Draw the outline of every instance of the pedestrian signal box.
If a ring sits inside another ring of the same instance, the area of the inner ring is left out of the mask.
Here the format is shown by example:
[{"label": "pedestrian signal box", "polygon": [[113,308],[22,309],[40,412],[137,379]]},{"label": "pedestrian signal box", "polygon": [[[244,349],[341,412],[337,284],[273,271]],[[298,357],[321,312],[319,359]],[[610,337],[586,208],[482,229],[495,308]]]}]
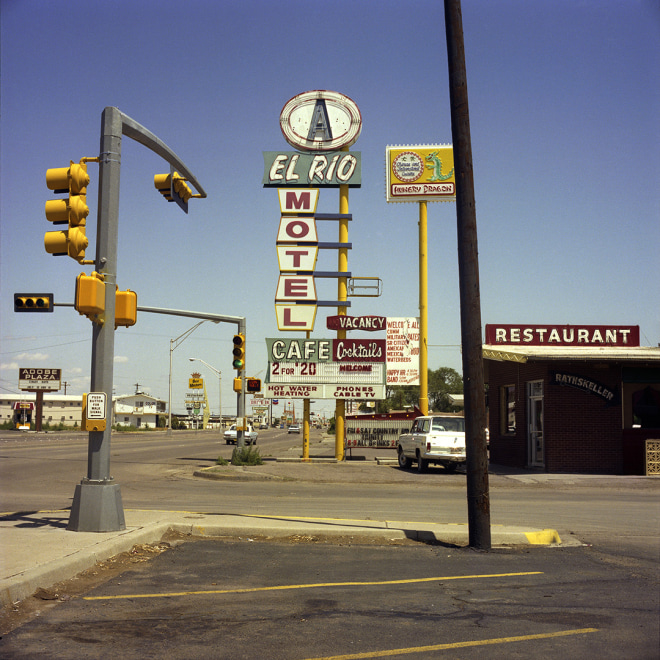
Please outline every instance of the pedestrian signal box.
[{"label": "pedestrian signal box", "polygon": [[256,393],[261,391],[261,379],[257,378],[247,378],[246,383],[246,391],[249,393]]}]

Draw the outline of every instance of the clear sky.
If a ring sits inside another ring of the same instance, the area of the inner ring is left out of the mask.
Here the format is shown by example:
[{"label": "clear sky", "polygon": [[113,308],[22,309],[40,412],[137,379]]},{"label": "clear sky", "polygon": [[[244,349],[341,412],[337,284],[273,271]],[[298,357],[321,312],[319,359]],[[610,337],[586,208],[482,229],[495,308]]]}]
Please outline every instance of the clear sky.
[{"label": "clear sky", "polygon": [[[353,298],[350,315],[418,316],[418,205],[386,203],[385,197],[385,146],[452,142],[443,3],[439,0],[334,0],[328,3],[299,0],[106,0],[1,0],[0,393],[18,393],[18,367],[61,367],[69,395],[89,390],[92,325],[69,307],[48,314],[13,314],[13,291],[53,292],[57,302],[73,302],[75,276],[94,268],[44,253],[43,234],[52,228],[45,218],[46,169],[98,154],[101,112],[114,105],[157,135],[181,157],[208,193],[208,199],[191,201],[188,216],[154,190],[153,175],[169,169],[159,157],[127,137],[123,139],[117,284],[136,291],[140,305],[247,317],[249,375],[266,375],[265,337],[279,336],[273,303],[279,273],[275,245],[279,214],[276,190],[262,189],[263,151],[290,150],[279,129],[279,113],[289,98],[311,89],[328,89],[348,95],[360,107],[364,129],[352,149],[362,153],[362,187],[350,192],[349,267],[354,276],[379,276],[384,284],[381,298]],[[476,197],[483,323],[639,324],[642,345],[660,344],[660,2],[650,0],[462,0]],[[428,206],[429,274],[429,367],[461,368],[455,203]],[[170,342],[196,323],[190,319],[144,313],[133,328],[116,330],[114,385],[116,395],[142,390],[167,400]],[[173,352],[174,412],[183,412],[187,379],[196,366],[206,379],[213,412],[217,410],[218,375],[188,357],[200,358],[223,372],[223,413],[235,412],[230,351],[235,325],[205,323]],[[90,163],[88,257],[94,256],[98,167]],[[318,212],[338,211],[338,191],[322,190]],[[333,336],[324,325],[331,308],[319,311],[313,337]],[[319,299],[337,299],[334,279],[317,284]],[[317,268],[336,271],[336,252],[324,250]],[[337,241],[335,225],[324,223],[320,241]],[[332,401],[317,401],[312,410],[333,412]]]}]

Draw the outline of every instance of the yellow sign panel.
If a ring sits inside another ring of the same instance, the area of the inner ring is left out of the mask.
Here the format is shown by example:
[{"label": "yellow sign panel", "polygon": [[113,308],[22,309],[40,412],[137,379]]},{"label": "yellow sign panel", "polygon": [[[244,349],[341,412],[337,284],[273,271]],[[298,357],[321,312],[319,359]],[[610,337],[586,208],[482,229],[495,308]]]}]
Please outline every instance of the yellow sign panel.
[{"label": "yellow sign panel", "polygon": [[204,383],[203,379],[199,378],[190,378],[189,381],[189,389],[201,389],[204,387]]},{"label": "yellow sign panel", "polygon": [[387,177],[387,202],[456,201],[456,185],[452,145],[416,145],[408,146],[387,147],[386,152]]}]

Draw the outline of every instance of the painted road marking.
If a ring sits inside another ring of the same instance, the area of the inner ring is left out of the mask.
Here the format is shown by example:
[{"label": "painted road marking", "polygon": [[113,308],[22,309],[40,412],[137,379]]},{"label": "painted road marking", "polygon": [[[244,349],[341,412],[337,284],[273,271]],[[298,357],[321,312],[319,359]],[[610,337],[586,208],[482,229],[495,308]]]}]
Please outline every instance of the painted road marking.
[{"label": "painted road marking", "polygon": [[306,660],[360,660],[368,658],[376,658],[433,651],[482,646],[534,640],[538,640],[598,632],[598,628],[585,628],[542,634],[537,634],[480,640],[414,647],[341,655],[310,658]]},{"label": "painted road marking", "polygon": [[202,595],[247,593],[284,590],[350,586],[377,586],[455,580],[492,578],[501,577],[512,577],[544,574],[540,571],[527,572],[457,576],[449,576],[405,579],[384,581],[317,583],[294,585],[284,585],[264,587],[243,588],[220,590],[208,590],[139,594],[103,596],[91,596],[83,597],[84,600],[113,600],[143,598],[157,598]]}]

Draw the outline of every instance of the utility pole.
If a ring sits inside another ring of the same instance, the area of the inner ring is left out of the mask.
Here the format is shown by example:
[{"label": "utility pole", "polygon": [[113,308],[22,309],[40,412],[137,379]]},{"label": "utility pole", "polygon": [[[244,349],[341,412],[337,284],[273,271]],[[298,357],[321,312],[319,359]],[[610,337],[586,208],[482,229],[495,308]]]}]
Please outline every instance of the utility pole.
[{"label": "utility pole", "polygon": [[488,461],[485,432],[486,426],[485,396],[482,349],[477,233],[473,171],[461,5],[460,0],[444,0],[448,61],[452,132],[456,178],[458,255],[460,294],[463,375],[465,390],[465,405],[469,542],[470,547],[486,550],[491,549],[490,512],[488,474]]}]

